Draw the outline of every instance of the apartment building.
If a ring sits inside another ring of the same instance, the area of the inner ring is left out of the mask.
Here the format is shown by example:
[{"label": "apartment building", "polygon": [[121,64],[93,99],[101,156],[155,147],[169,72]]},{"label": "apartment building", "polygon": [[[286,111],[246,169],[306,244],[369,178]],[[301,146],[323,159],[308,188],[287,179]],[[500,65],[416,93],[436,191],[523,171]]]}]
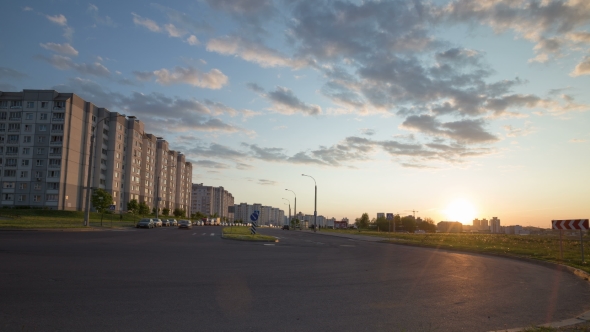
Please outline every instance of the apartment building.
[{"label": "apartment building", "polygon": [[191,212],[193,213],[200,212],[208,216],[215,214],[221,218],[227,218],[227,220],[232,221],[235,219],[235,212],[229,212],[229,207],[234,206],[234,196],[222,187],[205,186],[202,184],[192,184]]},{"label": "apartment building", "polygon": [[[152,207],[155,195],[154,179],[157,167],[157,148],[156,139],[153,135],[145,133],[143,123],[134,117],[112,112],[86,101],[72,93],[62,93],[52,90],[25,90],[21,92],[0,92],[0,206],[26,206],[64,210],[83,210],[87,193],[86,186],[89,176],[90,153],[92,148],[91,187],[104,189],[111,193],[117,211],[125,211],[128,200],[135,199]],[[173,178],[192,182],[192,165],[185,162],[180,168],[184,173]],[[190,198],[190,191],[175,193]],[[188,187],[181,181],[180,185],[173,184],[174,188]],[[188,205],[179,201],[178,207]]]}]

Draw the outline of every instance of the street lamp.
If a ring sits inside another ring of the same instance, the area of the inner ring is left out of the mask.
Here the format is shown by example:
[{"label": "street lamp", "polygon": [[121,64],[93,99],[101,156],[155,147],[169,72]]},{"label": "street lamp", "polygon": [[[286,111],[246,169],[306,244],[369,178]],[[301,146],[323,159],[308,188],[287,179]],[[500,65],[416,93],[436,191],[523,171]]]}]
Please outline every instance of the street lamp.
[{"label": "street lamp", "polygon": [[[85,213],[84,226],[89,226],[90,204],[90,198],[92,191],[91,185],[94,166],[94,156],[93,158],[94,150],[94,143],[96,136],[93,131],[90,140],[90,147],[89,156],[87,184],[87,192],[85,205]],[[105,116],[105,117],[96,122],[95,129],[98,128],[98,124],[103,121],[110,118],[110,116]],[[126,117],[126,114],[118,114],[115,116],[121,116]]]},{"label": "street lamp", "polygon": [[314,210],[314,232],[318,231],[317,230],[317,184],[315,180],[312,176],[303,174],[301,175],[304,176],[312,178],[314,180],[315,190]]},{"label": "street lamp", "polygon": [[294,191],[288,189],[284,189],[287,191],[291,191],[294,195],[295,197],[294,204],[295,202],[294,207],[294,216],[297,217],[296,201],[296,195]]},{"label": "street lamp", "polygon": [[[289,216],[288,221],[289,219],[288,225],[290,225],[291,221],[291,214],[290,201],[288,199],[284,198],[281,199],[288,201],[286,202],[289,202],[288,207],[289,205]],[[287,203],[283,203],[286,205],[287,205]]]}]

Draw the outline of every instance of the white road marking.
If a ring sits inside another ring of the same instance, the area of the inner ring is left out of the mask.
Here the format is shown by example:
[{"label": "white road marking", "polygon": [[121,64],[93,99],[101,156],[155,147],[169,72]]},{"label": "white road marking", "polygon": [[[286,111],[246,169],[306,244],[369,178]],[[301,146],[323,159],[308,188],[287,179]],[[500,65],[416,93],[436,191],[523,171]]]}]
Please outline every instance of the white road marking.
[{"label": "white road marking", "polygon": [[273,246],[276,244],[263,244],[266,246]]},{"label": "white road marking", "polygon": [[204,235],[206,235],[206,233],[201,234]]},{"label": "white road marking", "polygon": [[191,235],[196,235],[198,233],[194,233]]},{"label": "white road marking", "polygon": [[211,233],[211,236],[214,236],[215,234],[216,233]]},{"label": "white road marking", "polygon": [[339,245],[342,247],[357,247],[354,245]]}]

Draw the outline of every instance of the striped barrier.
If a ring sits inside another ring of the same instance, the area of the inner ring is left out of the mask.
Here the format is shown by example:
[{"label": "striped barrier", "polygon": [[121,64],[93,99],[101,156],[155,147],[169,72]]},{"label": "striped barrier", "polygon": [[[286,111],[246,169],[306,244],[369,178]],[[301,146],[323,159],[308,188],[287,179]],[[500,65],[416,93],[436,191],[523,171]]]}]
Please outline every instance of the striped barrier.
[{"label": "striped barrier", "polygon": [[258,220],[260,212],[257,210],[256,210],[250,215],[251,225],[252,223],[251,230],[251,234],[254,235],[256,234],[256,226],[257,228],[256,221]]}]

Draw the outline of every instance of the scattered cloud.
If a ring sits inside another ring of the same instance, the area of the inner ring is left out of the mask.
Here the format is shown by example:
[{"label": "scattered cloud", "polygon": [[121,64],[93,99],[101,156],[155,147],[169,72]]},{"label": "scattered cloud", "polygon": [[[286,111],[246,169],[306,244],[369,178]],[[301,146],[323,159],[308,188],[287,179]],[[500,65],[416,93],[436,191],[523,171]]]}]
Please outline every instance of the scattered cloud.
[{"label": "scattered cloud", "polygon": [[361,130],[361,134],[364,135],[368,136],[372,136],[376,134],[376,131],[374,129],[364,128],[362,129]]},{"label": "scattered cloud", "polygon": [[63,55],[76,56],[77,56],[79,52],[73,47],[68,43],[61,44],[53,43],[40,43],[40,46],[46,49]]},{"label": "scattered cloud", "polygon": [[34,9],[32,7],[26,6],[25,8],[24,6],[22,10],[25,11],[31,11]]},{"label": "scattered cloud", "polygon": [[278,182],[272,180],[260,179],[258,180],[258,184],[263,185],[271,185],[273,186],[278,184]]},{"label": "scattered cloud", "polygon": [[570,76],[575,77],[585,75],[589,75],[590,73],[590,56],[586,56],[575,68],[570,74]]},{"label": "scattered cloud", "polygon": [[104,25],[110,27],[116,27],[116,25],[113,21],[109,16],[104,16],[104,17],[99,15],[99,10],[97,6],[93,4],[89,4],[88,7],[87,11],[93,18],[96,24]]},{"label": "scattered cloud", "polygon": [[63,27],[64,29],[64,33],[63,35],[66,39],[71,40],[73,35],[74,30],[70,27],[67,25],[67,21],[66,17],[62,14],[61,14],[53,16],[48,15],[44,15],[49,21]]},{"label": "scattered cloud", "polygon": [[209,160],[196,160],[198,161],[193,161],[193,164],[198,167],[208,168],[219,169],[226,169],[230,167],[226,164],[221,163]]},{"label": "scattered cloud", "polygon": [[189,45],[195,46],[201,44],[195,35],[190,35],[186,40]]},{"label": "scattered cloud", "polygon": [[89,63],[76,63],[70,58],[65,56],[57,55],[53,55],[52,57],[38,56],[36,57],[49,63],[56,68],[62,70],[74,70],[82,74],[95,76],[102,77],[109,77],[111,73],[106,67],[99,62]]},{"label": "scattered cloud", "polygon": [[236,168],[240,170],[246,170],[251,169],[254,167],[250,165],[249,164],[241,163],[236,163]]},{"label": "scattered cloud", "polygon": [[292,59],[289,57],[273,49],[269,48],[258,42],[247,40],[241,37],[233,36],[225,36],[225,37],[210,39],[208,42],[206,47],[207,51],[214,52],[225,55],[233,55],[241,58],[246,61],[255,63],[263,67],[273,67],[282,66],[291,67],[295,69],[301,68],[307,64],[307,62],[303,60]]},{"label": "scattered cloud", "polygon": [[145,82],[154,79],[158,83],[165,86],[177,84],[188,84],[197,87],[212,89],[219,89],[228,83],[228,77],[219,70],[217,69],[213,69],[208,72],[203,72],[198,69],[191,66],[187,67],[180,67],[178,66],[171,70],[165,68],[149,72],[144,72],[134,71],[133,73],[138,80]]},{"label": "scattered cloud", "polygon": [[283,87],[277,86],[275,90],[271,91],[264,95],[272,104],[272,108],[271,109],[277,112],[285,114],[290,114],[301,113],[305,115],[311,115],[316,116],[322,113],[321,107],[317,105],[311,105],[304,102],[295,95],[292,90]]},{"label": "scattered cloud", "polygon": [[131,13],[133,17],[133,21],[135,25],[141,26],[144,27],[153,32],[158,32],[162,31],[161,27],[154,21],[150,19],[141,17],[141,16],[134,13]]},{"label": "scattered cloud", "polygon": [[20,79],[28,77],[27,75],[11,68],[4,67],[0,67],[0,79]]},{"label": "scattered cloud", "polygon": [[587,139],[583,139],[573,138],[575,139],[570,139],[569,142],[572,143],[583,143],[588,141]]},{"label": "scattered cloud", "polygon": [[435,136],[450,138],[458,142],[470,144],[495,142],[499,139],[486,131],[483,127],[485,123],[483,120],[462,120],[444,123],[439,121],[434,117],[427,115],[414,115],[409,117],[402,123],[401,128],[416,131]]},{"label": "scattered cloud", "polygon": [[524,127],[522,128],[515,128],[511,125],[507,125],[503,126],[503,127],[506,132],[506,136],[509,137],[513,137],[526,136],[534,132],[535,132],[535,130],[532,126],[531,122],[527,121]]}]

